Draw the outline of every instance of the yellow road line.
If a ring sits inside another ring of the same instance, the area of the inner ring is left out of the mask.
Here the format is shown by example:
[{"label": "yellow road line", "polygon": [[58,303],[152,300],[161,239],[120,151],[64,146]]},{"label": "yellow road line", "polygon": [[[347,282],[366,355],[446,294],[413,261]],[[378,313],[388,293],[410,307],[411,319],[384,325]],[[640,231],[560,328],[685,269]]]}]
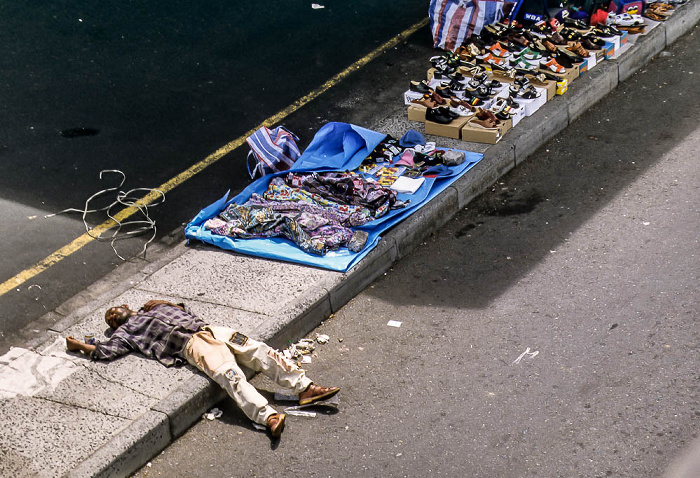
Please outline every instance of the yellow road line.
[{"label": "yellow road line", "polygon": [[[359,69],[386,51],[392,48],[427,24],[429,19],[425,18],[385,43],[328,80],[319,87],[264,121],[241,136],[230,142],[183,172],[156,188],[165,194],[245,143],[246,138],[263,126],[272,126],[298,110],[337,84],[350,74]],[[87,232],[42,260],[14,276],[0,285],[0,296],[17,287],[74,253],[91,242],[102,233],[115,226],[114,221],[108,220]],[[151,192],[136,202],[134,206],[127,207],[114,216],[120,223],[135,214],[140,206],[145,206],[162,197],[156,192]]]}]

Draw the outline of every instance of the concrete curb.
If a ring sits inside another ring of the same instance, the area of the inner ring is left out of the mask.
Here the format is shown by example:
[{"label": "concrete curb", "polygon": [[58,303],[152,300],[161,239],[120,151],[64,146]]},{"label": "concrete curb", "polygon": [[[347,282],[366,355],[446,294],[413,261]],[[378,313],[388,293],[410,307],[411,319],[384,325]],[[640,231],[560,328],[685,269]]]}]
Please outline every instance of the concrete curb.
[{"label": "concrete curb", "polygon": [[[679,8],[683,15],[675,14],[648,34],[639,38],[633,47],[619,59],[604,62],[571,84],[568,93],[549,102],[532,117],[526,118],[499,143],[488,148],[483,159],[473,169],[413,215],[390,231],[363,261],[340,279],[328,284],[324,293],[312,303],[300,306],[301,313],[257,330],[258,336],[279,348],[289,337],[298,337],[307,333],[362,291],[396,262],[409,253],[434,231],[451,219],[475,197],[483,192],[509,171],[524,161],[535,151],[608,94],[619,84],[648,63],[653,57],[694,27],[700,18],[700,4],[696,0]],[[134,472],[183,433],[208,409],[224,397],[224,392],[203,376],[196,375],[96,451],[65,476],[72,477],[122,477]],[[143,276],[163,266],[160,259],[137,274]]]}]

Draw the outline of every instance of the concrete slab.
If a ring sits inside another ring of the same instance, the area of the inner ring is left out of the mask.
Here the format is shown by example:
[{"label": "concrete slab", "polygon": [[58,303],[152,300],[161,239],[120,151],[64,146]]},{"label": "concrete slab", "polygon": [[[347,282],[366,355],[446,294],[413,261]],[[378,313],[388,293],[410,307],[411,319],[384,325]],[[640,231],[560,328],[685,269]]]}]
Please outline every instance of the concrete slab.
[{"label": "concrete slab", "polygon": [[21,397],[0,401],[0,415],[3,420],[3,425],[0,429],[0,448],[3,458],[0,462],[0,477],[33,477],[50,478],[62,476],[78,463],[87,457],[98,447],[108,442],[111,437],[129,424],[129,420],[38,398]]},{"label": "concrete slab", "polygon": [[615,64],[608,62],[603,62],[598,67],[591,71],[584,73],[585,81],[575,81],[570,85],[566,95],[566,99],[568,104],[568,111],[569,123],[574,121],[582,114],[616,88],[618,84],[618,69]]},{"label": "concrete slab", "polygon": [[163,449],[172,439],[169,428],[167,416],[159,412],[150,411],[122,431],[66,475],[71,478],[106,477],[125,477],[134,470],[134,463],[145,463],[153,454],[152,450]]},{"label": "concrete slab", "polygon": [[569,102],[568,97],[556,97],[541,108],[536,115],[525,118],[520,122],[519,127],[512,130],[506,139],[507,142],[513,145],[515,153],[515,162],[516,166],[523,162],[543,144],[568,126],[570,120],[568,110]]},{"label": "concrete slab", "polygon": [[171,435],[176,438],[183,434],[202,414],[210,408],[212,403],[217,403],[227,396],[224,390],[203,374],[197,373],[187,380],[176,390],[151,408],[168,416]]},{"label": "concrete slab", "polygon": [[24,348],[14,347],[0,358],[0,399],[8,399],[20,396],[33,396],[45,392],[51,393],[62,381],[80,370],[80,366],[68,357],[63,357],[46,355]]},{"label": "concrete slab", "polygon": [[365,259],[351,269],[330,291],[330,296],[331,308],[333,312],[337,311],[359,293],[367,287],[378,277],[390,268],[397,259],[398,255],[397,247],[395,241],[389,237],[383,237],[375,249],[368,254]]},{"label": "concrete slab", "polygon": [[666,37],[666,45],[672,44],[682,36],[691,32],[700,19],[700,2],[695,1],[691,1],[682,6],[667,20],[662,25],[665,31]]},{"label": "concrete slab", "polygon": [[624,55],[618,59],[612,61],[618,64],[618,77],[620,82],[624,81],[630,77],[649,61],[657,54],[665,49],[666,45],[666,36],[665,29],[661,28],[656,28],[648,34],[638,38],[633,47],[629,50],[627,55]]},{"label": "concrete slab", "polygon": [[157,403],[158,399],[150,397],[124,385],[106,379],[93,370],[82,368],[80,370],[60,382],[54,390],[44,390],[36,394],[35,397],[64,404],[72,407],[86,409],[106,415],[119,417],[125,419],[134,420],[149,410],[151,406]]},{"label": "concrete slab", "polygon": [[[161,295],[170,294],[187,299],[195,299],[220,304],[233,308],[273,316],[285,310],[289,304],[304,295],[311,285],[324,278],[337,273],[330,271],[275,261],[244,256],[214,248],[202,246],[188,251],[138,285],[140,289],[145,290]],[[196,277],[198,280],[182,280],[188,277]]]},{"label": "concrete slab", "polygon": [[400,227],[393,228],[386,236],[393,239],[397,245],[398,259],[409,253],[416,247],[432,232],[436,230],[443,225],[457,213],[458,209],[458,199],[457,192],[451,188],[447,188],[444,192],[434,198],[412,215],[403,221]]},{"label": "concrete slab", "polygon": [[452,184],[451,188],[457,192],[459,209],[464,208],[472,199],[480,194],[493,184],[500,177],[515,167],[515,146],[509,142],[504,140],[492,146],[485,152],[482,160],[465,175]]}]

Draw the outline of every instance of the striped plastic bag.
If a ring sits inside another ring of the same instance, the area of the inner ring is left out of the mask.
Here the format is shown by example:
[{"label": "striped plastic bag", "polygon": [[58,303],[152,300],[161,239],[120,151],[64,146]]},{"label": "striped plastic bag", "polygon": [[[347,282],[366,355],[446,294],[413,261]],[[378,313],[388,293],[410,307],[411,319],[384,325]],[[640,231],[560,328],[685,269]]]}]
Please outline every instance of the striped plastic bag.
[{"label": "striped plastic bag", "polygon": [[429,12],[430,26],[433,37],[434,47],[454,52],[471,34],[478,35],[484,26],[502,20],[505,0],[430,0]]},{"label": "striped plastic bag", "polygon": [[[246,140],[251,149],[247,158],[247,165],[249,173],[252,179],[257,175],[263,176],[277,172],[289,170],[296,160],[300,155],[300,151],[296,142],[300,139],[284,127],[280,126],[272,129],[263,126],[252,134]],[[256,163],[254,167],[251,171],[251,159]]]}]

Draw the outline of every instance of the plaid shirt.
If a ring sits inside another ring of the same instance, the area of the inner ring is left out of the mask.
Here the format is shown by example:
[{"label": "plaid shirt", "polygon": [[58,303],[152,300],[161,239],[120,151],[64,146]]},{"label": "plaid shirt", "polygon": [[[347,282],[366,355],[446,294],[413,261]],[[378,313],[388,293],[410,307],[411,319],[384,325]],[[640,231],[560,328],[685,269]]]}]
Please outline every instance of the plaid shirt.
[{"label": "plaid shirt", "polygon": [[182,351],[188,340],[206,324],[187,308],[183,311],[179,307],[163,304],[155,307],[147,312],[141,309],[125,323],[117,328],[108,341],[97,343],[95,349],[91,354],[92,359],[109,361],[134,351],[140,352],[147,357],[156,359],[166,366],[180,365],[185,362]]}]

